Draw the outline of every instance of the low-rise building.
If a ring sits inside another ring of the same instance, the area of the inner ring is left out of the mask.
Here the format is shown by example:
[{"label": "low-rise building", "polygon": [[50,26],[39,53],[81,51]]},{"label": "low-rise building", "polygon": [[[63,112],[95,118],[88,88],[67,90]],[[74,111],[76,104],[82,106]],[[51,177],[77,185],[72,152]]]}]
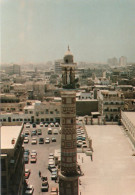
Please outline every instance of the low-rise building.
[{"label": "low-rise building", "polygon": [[21,195],[23,194],[24,180],[24,162],[23,158],[24,148],[22,147],[23,139],[21,136],[23,125],[11,126],[4,126],[3,127],[4,123],[1,128],[1,152],[0,156],[1,160],[1,194],[4,195],[17,195],[15,194]]},{"label": "low-rise building", "polygon": [[105,116],[106,121],[119,121],[120,117],[120,109],[121,111],[124,107],[124,98],[123,93],[122,93],[118,91],[101,90],[99,91],[98,92],[98,99],[99,103],[98,105],[98,109],[101,115],[101,116]]}]

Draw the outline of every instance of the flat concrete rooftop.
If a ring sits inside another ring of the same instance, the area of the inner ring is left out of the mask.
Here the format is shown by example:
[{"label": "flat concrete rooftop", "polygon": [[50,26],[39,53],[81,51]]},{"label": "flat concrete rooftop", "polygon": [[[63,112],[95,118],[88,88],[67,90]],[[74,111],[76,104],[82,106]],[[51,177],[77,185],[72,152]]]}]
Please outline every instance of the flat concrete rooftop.
[{"label": "flat concrete rooftop", "polygon": [[1,149],[13,149],[14,147],[14,146],[11,142],[13,138],[16,140],[17,140],[19,135],[21,131],[22,126],[2,126],[1,129]]},{"label": "flat concrete rooftop", "polygon": [[132,156],[133,151],[133,147],[121,126],[113,125],[87,125],[86,128],[89,135],[92,139],[94,152],[93,153],[93,160],[92,162],[90,156],[86,156],[84,153],[78,154],[78,162],[81,166],[82,171],[85,175],[80,177],[81,183],[79,186],[79,190],[81,195],[135,195],[135,156]]}]

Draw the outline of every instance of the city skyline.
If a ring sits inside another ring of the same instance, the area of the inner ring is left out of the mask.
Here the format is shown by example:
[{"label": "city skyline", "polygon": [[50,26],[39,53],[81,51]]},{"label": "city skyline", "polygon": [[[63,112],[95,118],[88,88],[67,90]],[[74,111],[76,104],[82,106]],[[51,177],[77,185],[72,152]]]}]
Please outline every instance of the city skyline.
[{"label": "city skyline", "polygon": [[89,0],[85,1],[79,0],[56,0],[58,1],[50,0],[42,1],[44,0],[8,0],[4,1],[0,0],[1,8],[1,63],[15,63],[32,62],[34,63],[52,61],[60,58],[67,50],[67,46],[69,45],[72,53],[75,54],[75,61],[96,62],[107,62],[107,58],[126,56],[128,62],[134,62],[135,60],[134,52],[135,48],[135,22],[134,20],[135,14],[134,10],[135,6],[135,2],[131,0],[108,0],[94,0],[96,1]]}]

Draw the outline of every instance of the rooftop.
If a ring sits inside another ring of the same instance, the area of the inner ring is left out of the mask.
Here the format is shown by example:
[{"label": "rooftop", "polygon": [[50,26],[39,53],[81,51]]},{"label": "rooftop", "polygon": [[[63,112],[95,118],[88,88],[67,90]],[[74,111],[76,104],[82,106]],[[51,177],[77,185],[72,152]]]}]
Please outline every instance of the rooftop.
[{"label": "rooftop", "polygon": [[14,147],[14,143],[13,145],[11,141],[13,140],[11,139],[13,139],[17,140],[21,130],[22,126],[2,126],[1,129],[1,149],[13,149]]},{"label": "rooftop", "polygon": [[121,126],[113,125],[87,125],[86,128],[88,134],[92,139],[94,153],[93,151],[93,160],[92,162],[90,156],[86,156],[84,153],[79,155],[78,161],[84,174],[84,176],[80,177],[81,183],[79,189],[82,195],[90,195],[88,194],[97,195],[133,195],[135,192],[135,187],[134,183],[135,179],[135,172],[134,174],[135,166],[135,157],[131,155],[133,152],[133,148]]}]

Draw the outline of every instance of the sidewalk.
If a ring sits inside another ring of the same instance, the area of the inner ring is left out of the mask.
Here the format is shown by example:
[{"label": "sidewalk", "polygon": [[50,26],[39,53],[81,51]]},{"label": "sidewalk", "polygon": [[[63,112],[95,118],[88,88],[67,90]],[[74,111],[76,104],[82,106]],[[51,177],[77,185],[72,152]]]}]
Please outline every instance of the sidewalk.
[{"label": "sidewalk", "polygon": [[127,137],[122,130],[120,126],[114,125],[102,125],[100,126],[96,125],[86,126],[86,131],[87,129],[88,135],[92,138],[94,151],[93,154],[93,160],[92,162],[90,156],[87,156],[83,153],[78,153],[78,158],[77,159],[82,171],[84,174],[84,176],[80,176],[81,184],[79,187],[79,191],[81,195],[135,195],[135,157],[132,156],[132,147],[127,138]]}]

